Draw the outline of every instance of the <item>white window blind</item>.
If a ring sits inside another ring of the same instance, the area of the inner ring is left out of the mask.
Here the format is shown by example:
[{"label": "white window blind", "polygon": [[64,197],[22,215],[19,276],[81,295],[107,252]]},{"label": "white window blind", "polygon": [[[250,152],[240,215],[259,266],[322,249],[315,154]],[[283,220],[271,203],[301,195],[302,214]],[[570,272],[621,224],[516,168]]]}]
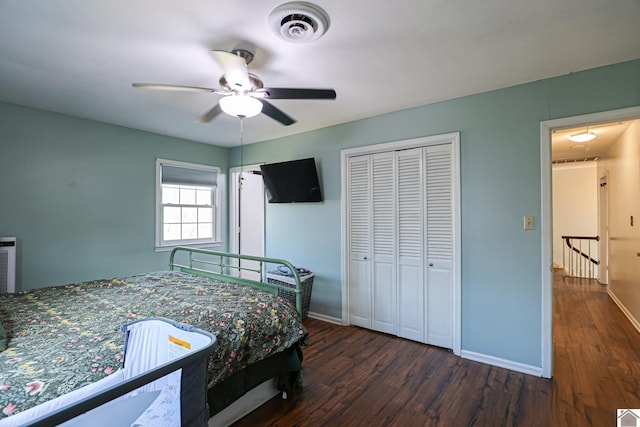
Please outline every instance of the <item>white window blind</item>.
[{"label": "white window blind", "polygon": [[198,169],[196,165],[192,168],[167,164],[162,163],[162,184],[187,185],[206,187],[216,187],[217,183],[217,170],[205,169]]}]

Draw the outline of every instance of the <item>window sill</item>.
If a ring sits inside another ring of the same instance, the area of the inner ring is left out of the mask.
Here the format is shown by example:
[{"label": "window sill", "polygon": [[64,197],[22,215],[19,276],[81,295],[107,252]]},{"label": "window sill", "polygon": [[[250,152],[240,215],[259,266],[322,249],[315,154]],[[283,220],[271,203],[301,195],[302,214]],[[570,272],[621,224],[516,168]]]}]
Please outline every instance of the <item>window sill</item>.
[{"label": "window sill", "polygon": [[218,249],[222,246],[223,242],[221,241],[217,241],[213,242],[188,244],[179,243],[181,244],[162,246],[156,246],[155,249],[156,252],[165,252],[170,251],[179,246],[192,248],[205,249],[214,248]]}]

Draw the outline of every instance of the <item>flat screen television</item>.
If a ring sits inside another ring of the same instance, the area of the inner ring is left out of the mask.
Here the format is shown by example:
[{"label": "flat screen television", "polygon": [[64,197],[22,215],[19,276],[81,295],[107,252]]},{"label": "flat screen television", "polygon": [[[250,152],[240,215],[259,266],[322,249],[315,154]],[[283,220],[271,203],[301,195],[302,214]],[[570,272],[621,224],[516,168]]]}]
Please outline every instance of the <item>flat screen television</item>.
[{"label": "flat screen television", "polygon": [[269,203],[319,202],[323,201],[321,190],[314,158],[304,159],[260,165],[261,171]]}]

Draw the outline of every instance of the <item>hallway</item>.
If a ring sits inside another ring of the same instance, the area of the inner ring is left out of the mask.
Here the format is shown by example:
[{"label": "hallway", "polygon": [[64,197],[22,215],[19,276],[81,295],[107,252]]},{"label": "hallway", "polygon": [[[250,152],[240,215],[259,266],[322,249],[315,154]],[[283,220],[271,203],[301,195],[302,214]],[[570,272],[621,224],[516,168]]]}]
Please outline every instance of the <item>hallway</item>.
[{"label": "hallway", "polygon": [[615,421],[612,417],[617,408],[640,408],[640,335],[607,294],[606,287],[593,280],[564,277],[556,271],[554,275],[554,342],[553,415],[558,422],[553,425],[566,425],[581,420],[592,426],[615,425]]}]

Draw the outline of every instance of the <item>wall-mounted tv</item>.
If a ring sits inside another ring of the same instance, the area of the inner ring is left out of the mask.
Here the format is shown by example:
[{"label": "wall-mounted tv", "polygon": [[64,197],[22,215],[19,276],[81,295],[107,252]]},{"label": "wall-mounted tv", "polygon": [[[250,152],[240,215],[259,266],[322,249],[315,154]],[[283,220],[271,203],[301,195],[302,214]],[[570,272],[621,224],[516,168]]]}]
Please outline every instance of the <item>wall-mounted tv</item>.
[{"label": "wall-mounted tv", "polygon": [[267,164],[260,166],[263,179],[267,193],[269,203],[317,202],[323,201],[321,190],[314,158],[307,158],[298,160]]}]

